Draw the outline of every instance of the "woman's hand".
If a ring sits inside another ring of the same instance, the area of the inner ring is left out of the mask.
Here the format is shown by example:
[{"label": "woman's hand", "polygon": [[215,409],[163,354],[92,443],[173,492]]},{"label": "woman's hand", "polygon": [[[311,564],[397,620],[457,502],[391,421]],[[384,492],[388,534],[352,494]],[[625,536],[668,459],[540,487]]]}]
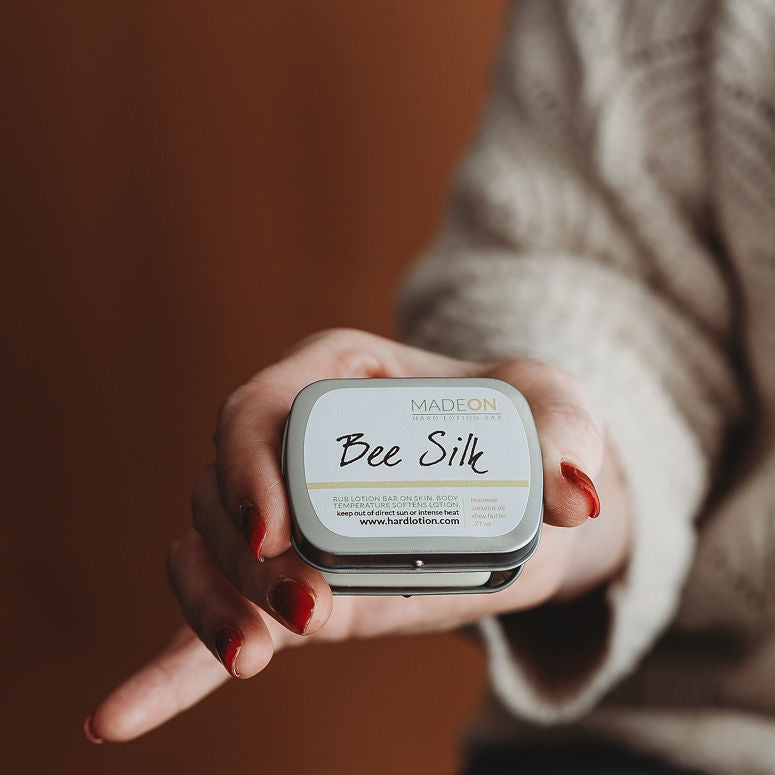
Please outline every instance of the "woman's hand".
[{"label": "woman's hand", "polygon": [[[193,528],[171,547],[168,557],[169,578],[188,623],[165,651],[107,696],[85,723],[91,739],[127,740],[147,732],[198,701],[231,676],[244,679],[261,671],[279,649],[312,641],[448,630],[485,616],[534,607],[560,596],[570,598],[611,577],[621,566],[626,554],[626,525],[607,511],[607,519],[572,531],[563,528],[583,525],[601,509],[592,476],[613,504],[624,503],[623,486],[591,407],[573,376],[534,360],[476,363],[447,358],[358,331],[334,330],[308,338],[281,361],[262,371],[225,401],[215,430],[216,458],[197,483],[193,497]],[[281,433],[293,399],[305,385],[326,377],[493,376],[513,383],[526,397],[534,414],[543,453],[545,524],[540,546],[515,585],[493,594],[399,597],[333,597],[322,575],[301,560],[291,547],[289,509],[280,469]],[[594,526],[596,540],[583,539]]]}]

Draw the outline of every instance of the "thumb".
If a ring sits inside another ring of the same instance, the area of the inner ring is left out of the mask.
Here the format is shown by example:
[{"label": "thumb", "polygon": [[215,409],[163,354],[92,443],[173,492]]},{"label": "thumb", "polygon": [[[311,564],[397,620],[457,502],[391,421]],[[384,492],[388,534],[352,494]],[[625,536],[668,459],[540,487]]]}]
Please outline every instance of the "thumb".
[{"label": "thumb", "polygon": [[568,527],[582,524],[589,517],[597,517],[600,512],[600,502],[594,483],[602,467],[605,444],[602,428],[590,401],[578,380],[570,373],[536,360],[517,359],[499,365],[488,375],[510,382],[525,396],[531,408],[537,428],[543,459],[544,489],[544,521],[548,524]]}]

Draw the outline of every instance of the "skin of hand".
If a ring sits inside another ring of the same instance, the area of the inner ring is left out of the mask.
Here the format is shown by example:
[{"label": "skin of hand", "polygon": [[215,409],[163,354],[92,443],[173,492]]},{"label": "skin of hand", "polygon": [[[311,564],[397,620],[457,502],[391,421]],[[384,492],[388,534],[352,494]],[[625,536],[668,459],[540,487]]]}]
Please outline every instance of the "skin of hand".
[{"label": "skin of hand", "polygon": [[[309,642],[450,630],[482,618],[574,598],[621,573],[628,555],[630,512],[626,484],[588,398],[575,378],[562,370],[528,358],[479,364],[448,358],[355,330],[336,329],[306,339],[279,362],[258,373],[228,399],[220,411],[215,432],[216,459],[199,480],[193,494],[193,527],[168,550],[168,577],[189,625],[182,628],[165,650],[104,698],[83,725],[87,737],[94,742],[130,740],[142,735],[199,701],[231,677],[246,679],[259,673],[279,650]],[[329,378],[410,376],[493,377],[511,382],[525,395],[533,411],[543,454],[545,523],[539,547],[514,585],[493,594],[432,596],[334,597],[321,574],[303,562],[291,548],[289,509],[280,469],[281,433],[292,402],[299,390],[314,380]],[[588,520],[600,511],[599,490],[606,508],[602,520]]]}]

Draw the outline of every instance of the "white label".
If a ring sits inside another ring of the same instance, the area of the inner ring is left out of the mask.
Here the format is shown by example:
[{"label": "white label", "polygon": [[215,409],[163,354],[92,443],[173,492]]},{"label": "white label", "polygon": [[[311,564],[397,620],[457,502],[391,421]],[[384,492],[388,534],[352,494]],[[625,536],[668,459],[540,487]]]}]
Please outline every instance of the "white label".
[{"label": "white label", "polygon": [[517,410],[505,394],[491,388],[433,387],[393,387],[389,388],[341,388],[321,395],[311,410],[305,434],[304,451],[305,473],[310,499],[321,522],[331,531],[347,537],[454,536],[496,537],[512,531],[522,519],[528,499],[530,483],[530,462],[525,429]]}]

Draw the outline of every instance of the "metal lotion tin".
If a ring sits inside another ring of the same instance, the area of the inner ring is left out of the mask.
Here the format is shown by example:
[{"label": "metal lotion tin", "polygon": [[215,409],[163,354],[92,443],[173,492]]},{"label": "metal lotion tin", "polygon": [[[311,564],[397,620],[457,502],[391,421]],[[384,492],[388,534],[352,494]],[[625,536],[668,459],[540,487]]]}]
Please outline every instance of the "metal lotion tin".
[{"label": "metal lotion tin", "polygon": [[502,380],[473,378],[328,379],[310,384],[297,395],[286,423],[282,461],[292,514],[292,541],[300,557],[324,573],[335,594],[437,594],[498,591],[514,581],[538,545],[543,511],[542,455],[528,402],[516,388]]}]

